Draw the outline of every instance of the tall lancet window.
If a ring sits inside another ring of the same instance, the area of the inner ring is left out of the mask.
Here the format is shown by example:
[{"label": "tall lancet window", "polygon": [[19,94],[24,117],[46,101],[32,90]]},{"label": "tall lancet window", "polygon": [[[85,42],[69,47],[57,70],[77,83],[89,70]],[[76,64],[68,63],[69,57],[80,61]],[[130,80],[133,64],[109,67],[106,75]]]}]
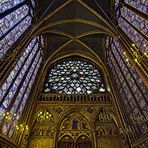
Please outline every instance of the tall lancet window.
[{"label": "tall lancet window", "polygon": [[116,12],[116,16],[118,24],[128,36],[134,44],[132,45],[135,46],[135,44],[137,48],[141,50],[138,51],[145,53],[144,54],[148,53],[148,19],[147,21],[148,15],[148,1],[146,0],[125,0],[121,1],[117,0],[115,2]]},{"label": "tall lancet window", "polygon": [[143,81],[140,77],[135,68],[135,67],[130,64],[130,61],[127,61],[125,53],[119,43],[111,38],[108,38],[107,43],[108,41],[107,49],[108,47],[108,54],[107,56],[108,62],[112,76],[117,88],[120,95],[120,99],[121,105],[126,112],[126,113],[128,117],[128,123],[135,134],[135,136],[138,136],[144,133],[146,129],[145,122],[148,118],[148,110],[147,91],[148,91]]},{"label": "tall lancet window", "polygon": [[35,4],[33,0],[32,1],[26,0],[1,0],[0,3],[0,59],[8,53],[12,51],[14,45],[25,32],[30,25],[31,25],[33,14],[33,9],[35,6]]},{"label": "tall lancet window", "polygon": [[45,83],[44,92],[54,92],[68,94],[87,94],[94,93],[105,92],[106,91],[105,84],[103,78],[103,76],[101,72],[95,65],[85,61],[81,60],[68,60],[56,64],[50,69],[47,75],[46,81]]},{"label": "tall lancet window", "polygon": [[0,88],[0,120],[3,124],[2,132],[10,137],[13,136],[14,131],[21,116],[26,103],[27,99],[29,95],[37,73],[42,61],[42,53],[43,37],[39,36],[32,39],[29,44],[25,47],[24,51],[21,55],[17,62],[4,82]]}]

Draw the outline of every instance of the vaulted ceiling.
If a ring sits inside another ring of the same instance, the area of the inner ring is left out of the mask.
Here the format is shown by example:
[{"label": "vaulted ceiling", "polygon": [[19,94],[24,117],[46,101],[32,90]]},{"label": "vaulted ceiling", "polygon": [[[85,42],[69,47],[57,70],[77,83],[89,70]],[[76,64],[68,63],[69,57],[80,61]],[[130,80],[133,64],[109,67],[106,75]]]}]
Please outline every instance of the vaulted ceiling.
[{"label": "vaulted ceiling", "polygon": [[108,18],[111,19],[112,4],[112,0],[55,0],[38,0],[38,12],[37,14],[38,18],[38,22],[40,22],[36,28],[36,32],[39,34],[43,34],[45,38],[46,42],[46,49],[44,53],[46,59],[51,58],[49,57],[55,58],[62,54],[62,55],[67,54],[82,52],[81,53],[89,54],[92,58],[101,59],[102,64],[105,58],[105,40],[108,35],[114,35],[114,30],[109,22]]}]

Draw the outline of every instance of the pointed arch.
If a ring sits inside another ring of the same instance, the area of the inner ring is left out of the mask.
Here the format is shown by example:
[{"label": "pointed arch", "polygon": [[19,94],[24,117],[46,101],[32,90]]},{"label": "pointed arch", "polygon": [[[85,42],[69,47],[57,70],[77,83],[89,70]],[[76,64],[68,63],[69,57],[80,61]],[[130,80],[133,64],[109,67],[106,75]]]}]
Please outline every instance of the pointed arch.
[{"label": "pointed arch", "polygon": [[91,125],[89,120],[85,115],[85,113],[78,108],[74,108],[76,107],[72,108],[66,111],[67,112],[63,112],[63,114],[62,114],[60,119],[59,120],[57,125],[57,129],[60,129],[60,127],[64,119],[68,116],[74,113],[79,115],[86,120],[89,126],[90,129],[91,127]]},{"label": "pointed arch", "polygon": [[[33,38],[28,45],[26,45],[24,50],[21,56],[18,60],[15,65],[10,72],[8,76],[4,81],[1,87],[0,88],[0,94],[1,98],[0,103],[0,120],[3,124],[2,132],[10,137],[14,136],[14,132],[18,125],[20,119],[22,115],[27,101],[30,94],[31,89],[33,85],[42,61],[42,50],[41,52],[42,46],[41,41],[41,37],[37,37]],[[11,122],[7,121],[7,118],[11,118]]]}]

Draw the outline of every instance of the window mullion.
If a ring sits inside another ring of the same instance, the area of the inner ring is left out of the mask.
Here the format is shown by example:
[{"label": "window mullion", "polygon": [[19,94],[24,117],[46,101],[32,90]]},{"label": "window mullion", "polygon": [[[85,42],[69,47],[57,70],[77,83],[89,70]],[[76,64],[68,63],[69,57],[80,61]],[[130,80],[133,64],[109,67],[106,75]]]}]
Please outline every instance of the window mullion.
[{"label": "window mullion", "polygon": [[[21,67],[18,71],[11,84],[7,90],[3,98],[0,103],[0,107],[3,102],[5,98],[8,94],[11,87],[15,81],[17,77],[21,71],[23,67],[22,65]],[[26,62],[28,58],[32,52],[32,49],[25,59],[23,63],[23,64],[26,63]],[[37,42],[36,42],[32,48],[33,49]],[[17,63],[16,62],[16,64],[17,64]]]},{"label": "window mullion", "polygon": [[[140,31],[138,30],[140,29],[138,29],[132,24],[124,17],[121,15],[121,18],[124,20],[132,27],[142,36],[146,39],[148,40],[148,37]],[[128,35],[128,34],[127,33],[127,35]]]},{"label": "window mullion", "polygon": [[[20,107],[21,103],[23,100],[25,94],[28,86],[30,84],[28,83],[22,97],[20,102],[19,103],[18,108],[17,106],[16,113],[17,113]],[[36,65],[35,66],[30,78],[29,81],[31,81],[32,77],[33,76],[39,62],[41,57],[41,54]]]},{"label": "window mullion", "polygon": [[[114,71],[116,74],[118,80],[120,84],[121,89],[122,87],[123,92],[126,97],[126,98],[123,98],[127,100],[128,104],[127,104],[129,107],[131,112],[134,114],[133,109],[131,106],[130,102],[127,98],[128,98],[126,94],[122,85],[123,81],[121,84],[120,78],[117,76],[119,75],[116,71],[112,61],[109,56],[109,59],[112,65],[111,69],[114,69]],[[125,110],[126,106],[124,102],[123,99],[121,99],[120,97],[121,103],[119,100],[120,106],[122,109],[122,111],[123,109],[125,113],[124,112],[125,120],[126,119],[128,123],[130,123],[130,125],[134,125],[131,123],[131,121],[128,117],[127,119],[127,114],[125,114],[126,113],[128,113],[126,109]],[[138,134],[139,134],[138,130],[134,130],[136,129],[132,126],[132,131],[134,131],[135,132],[133,136],[134,139],[134,141],[137,135]],[[123,105],[121,102],[123,102],[124,104],[124,108]],[[117,87],[119,91],[120,92],[119,88]]]},{"label": "window mullion", "polygon": [[17,96],[19,92],[26,77],[25,77],[30,69],[31,65],[32,67],[33,62],[36,57],[36,56],[39,51],[39,49],[34,56],[31,62],[30,62],[29,66],[24,75],[23,79],[22,79],[20,84],[19,87],[18,87],[16,92],[9,106],[7,111],[9,112],[11,109],[15,100],[15,99]]},{"label": "window mullion", "polygon": [[27,17],[30,15],[28,13],[25,17],[24,15],[24,18],[23,18],[16,24],[10,29],[2,36],[1,35],[0,40],[1,40],[8,34],[18,25]]},{"label": "window mullion", "polygon": [[124,2],[123,5],[127,7],[127,8],[131,10],[146,20],[148,20],[148,15],[145,13],[139,10],[128,4]]},{"label": "window mullion", "polygon": [[[113,68],[115,73],[116,73],[116,76],[120,84],[120,88],[121,86],[120,90],[122,88],[124,90],[123,86],[122,85],[123,81],[121,84],[120,78],[119,78],[117,73],[114,67],[111,59],[109,58],[112,65],[111,69],[112,68]],[[126,99],[130,108],[130,111],[134,111],[133,110],[128,99],[127,100],[127,96],[125,92],[126,91],[123,91],[124,95],[126,96],[125,100]],[[118,89],[120,92],[119,88]],[[125,107],[125,104],[124,105]]]},{"label": "window mullion", "polygon": [[[17,114],[19,107],[20,109],[20,106],[22,102],[27,89],[30,81],[31,81],[32,77],[34,74],[36,68],[40,60],[40,57],[42,56],[40,56],[37,63],[36,64],[34,68],[30,78],[29,77],[29,81],[26,87],[21,99],[18,106],[17,107],[15,114],[16,112]],[[7,133],[8,134],[11,128],[11,124]],[[14,102],[13,101],[12,105],[9,110],[11,110],[12,107]],[[30,65],[31,66],[32,66],[34,59]],[[17,96],[19,92],[16,94],[16,98]],[[39,52],[38,50],[37,54]],[[23,79],[23,81],[22,84],[24,81]],[[35,57],[36,57],[36,56],[35,55]],[[28,72],[27,71],[27,73],[28,73]],[[20,90],[20,89],[19,88],[19,90]],[[14,96],[14,98],[15,98],[15,97]],[[14,101],[15,101],[15,100],[14,99]]]},{"label": "window mullion", "polygon": [[27,2],[25,1],[15,6],[14,7],[9,9],[5,11],[0,14],[0,19],[6,16],[12,12],[16,10],[22,6]]},{"label": "window mullion", "polygon": [[144,116],[144,114],[141,109],[137,100],[129,84],[121,68],[113,52],[111,48],[111,52],[115,60],[117,65],[120,70],[121,74],[122,74],[125,81],[130,91],[132,96],[133,96],[135,102],[141,114]]},{"label": "window mullion", "polygon": [[139,86],[139,85],[135,79],[133,75],[128,67],[121,54],[118,49],[115,45],[114,43],[114,45],[117,51],[121,58],[121,59],[123,62],[128,71],[133,79],[140,92],[147,103],[148,103],[140,87]]}]

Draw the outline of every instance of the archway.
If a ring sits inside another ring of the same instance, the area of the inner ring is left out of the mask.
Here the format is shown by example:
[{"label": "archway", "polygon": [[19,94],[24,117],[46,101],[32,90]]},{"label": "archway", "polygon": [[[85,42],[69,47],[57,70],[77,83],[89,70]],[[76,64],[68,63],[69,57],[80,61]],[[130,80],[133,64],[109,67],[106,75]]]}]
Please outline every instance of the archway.
[{"label": "archway", "polygon": [[86,146],[90,145],[89,146],[88,148],[92,148],[92,143],[90,139],[92,138],[92,133],[89,122],[83,115],[77,112],[73,112],[65,116],[62,120],[62,121],[59,126],[59,133],[57,135],[57,148],[63,148],[67,147],[68,144],[70,146],[67,148],[87,148]]},{"label": "archway", "polygon": [[75,144],[75,148],[92,148],[92,141],[90,140],[91,139],[84,135],[81,136],[77,138],[79,139],[77,139]]},{"label": "archway", "polygon": [[74,139],[72,137],[68,135],[69,136],[65,136],[60,139],[58,143],[57,148],[74,148]]},{"label": "archway", "polygon": [[82,135],[80,137],[79,136],[75,142],[74,139],[70,136],[68,135],[63,137],[59,140],[57,147],[58,148],[92,148],[92,143],[90,139],[91,138],[86,137],[88,136]]},{"label": "archway", "polygon": [[107,148],[109,146],[111,148],[121,148],[121,144],[118,130],[115,119],[114,120],[114,115],[110,112],[104,108],[102,108],[100,109],[95,121],[96,134],[96,138],[97,146],[99,148]]},{"label": "archway", "polygon": [[54,143],[55,126],[55,123],[54,118],[50,111],[47,110],[49,109],[43,109],[45,110],[40,110],[40,111],[36,113],[33,126],[32,126],[29,137],[29,141],[27,147],[32,148],[40,148],[53,147]]}]

